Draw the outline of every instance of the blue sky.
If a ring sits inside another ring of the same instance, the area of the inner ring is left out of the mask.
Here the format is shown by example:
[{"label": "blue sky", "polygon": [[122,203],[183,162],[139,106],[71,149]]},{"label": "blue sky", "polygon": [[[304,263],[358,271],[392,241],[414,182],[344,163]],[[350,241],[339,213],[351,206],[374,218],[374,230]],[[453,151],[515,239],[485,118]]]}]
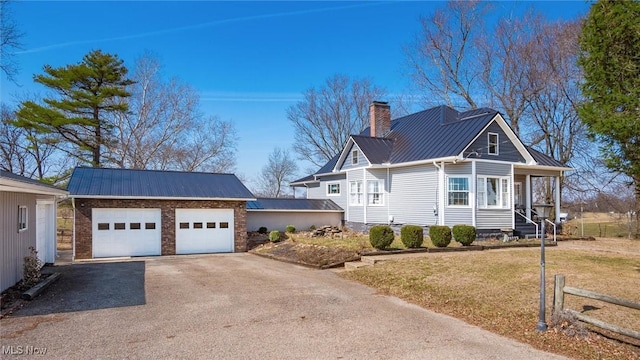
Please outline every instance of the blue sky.
[{"label": "blue sky", "polygon": [[[435,1],[373,2],[229,2],[207,1],[189,2],[155,1],[133,2],[59,2],[16,1],[11,6],[13,17],[24,34],[24,48],[15,57],[21,69],[15,85],[2,77],[0,93],[3,102],[14,103],[15,95],[45,91],[31,82],[33,74],[41,73],[45,63],[56,67],[79,62],[84,54],[96,49],[117,54],[131,69],[136,59],[146,51],[153,53],[161,60],[165,76],[176,76],[197,89],[201,96],[201,107],[204,113],[233,121],[239,136],[237,159],[237,172],[250,181],[258,172],[275,146],[289,147],[293,138],[293,129],[286,117],[286,109],[302,99],[301,93],[309,87],[321,85],[326,78],[338,73],[356,77],[368,77],[391,94],[407,93],[409,85],[403,47],[412,42],[419,30],[418,16],[429,14],[444,3]],[[520,2],[504,1],[495,3],[495,12],[517,14],[531,6],[551,19],[572,19],[587,13],[589,3],[581,0],[560,2]]]}]

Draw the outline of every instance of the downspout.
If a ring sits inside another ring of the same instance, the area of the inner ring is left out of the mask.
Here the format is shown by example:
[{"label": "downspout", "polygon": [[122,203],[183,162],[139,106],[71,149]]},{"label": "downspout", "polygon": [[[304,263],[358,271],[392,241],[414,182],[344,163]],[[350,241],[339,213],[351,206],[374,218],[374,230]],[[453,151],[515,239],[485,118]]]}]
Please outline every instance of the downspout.
[{"label": "downspout", "polygon": [[441,168],[437,163],[436,161],[433,161],[433,164],[436,169],[438,169],[437,179],[438,179],[436,183],[436,202],[434,210],[434,217],[435,215],[437,220],[436,224],[440,226],[440,174],[442,169]]},{"label": "downspout", "polygon": [[385,185],[389,190],[388,192],[387,190],[387,214],[388,224],[391,224],[392,222],[390,211],[391,194],[390,183],[389,184],[390,171],[388,167],[387,168],[387,173]]},{"label": "downspout", "polygon": [[366,168],[363,167],[363,194],[364,192],[363,201],[363,224],[367,224],[367,217],[368,193],[367,179],[366,172]]},{"label": "downspout", "polygon": [[75,261],[76,255],[76,213],[75,198],[72,197],[71,200],[73,212],[72,231],[72,262]]}]

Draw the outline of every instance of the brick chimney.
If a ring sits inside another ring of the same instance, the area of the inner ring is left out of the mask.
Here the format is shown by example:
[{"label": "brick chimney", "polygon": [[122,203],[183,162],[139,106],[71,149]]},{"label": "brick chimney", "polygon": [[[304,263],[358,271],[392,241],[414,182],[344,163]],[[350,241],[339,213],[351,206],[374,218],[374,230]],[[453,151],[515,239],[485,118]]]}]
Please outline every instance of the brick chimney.
[{"label": "brick chimney", "polygon": [[370,105],[369,111],[370,117],[370,137],[383,137],[387,135],[391,129],[391,120],[390,107],[388,103],[379,101],[373,101]]}]

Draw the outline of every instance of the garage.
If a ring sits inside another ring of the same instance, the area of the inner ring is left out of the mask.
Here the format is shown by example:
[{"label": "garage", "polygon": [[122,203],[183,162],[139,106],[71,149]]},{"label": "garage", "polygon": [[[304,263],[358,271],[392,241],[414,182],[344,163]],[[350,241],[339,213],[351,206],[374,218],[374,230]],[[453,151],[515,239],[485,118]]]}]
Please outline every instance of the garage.
[{"label": "garage", "polygon": [[233,209],[175,209],[176,237],[176,254],[182,254],[233,252],[234,246],[234,213]]},{"label": "garage", "polygon": [[92,238],[93,257],[143,256],[156,255],[161,255],[161,209],[109,208],[93,208],[92,213]]}]

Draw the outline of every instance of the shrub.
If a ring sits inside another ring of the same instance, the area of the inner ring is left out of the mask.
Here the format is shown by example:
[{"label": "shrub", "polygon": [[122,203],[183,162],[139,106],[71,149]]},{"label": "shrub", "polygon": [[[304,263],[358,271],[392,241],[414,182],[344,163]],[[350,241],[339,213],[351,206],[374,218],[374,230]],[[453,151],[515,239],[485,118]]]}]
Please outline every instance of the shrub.
[{"label": "shrub", "polygon": [[24,257],[23,272],[23,280],[22,287],[26,289],[30,288],[38,283],[41,277],[41,268],[42,262],[37,256],[37,252],[33,246],[29,247],[30,252],[29,256]]},{"label": "shrub", "polygon": [[452,238],[451,229],[447,226],[442,226],[434,225],[429,227],[429,235],[434,246],[439,247],[447,247],[450,243]]},{"label": "shrub", "polygon": [[267,234],[268,230],[267,228],[263,226],[264,227],[260,227],[258,230],[258,233],[263,234]]},{"label": "shrub", "polygon": [[476,237],[476,228],[473,226],[459,224],[461,225],[454,225],[452,229],[453,236],[455,240],[460,243],[464,246],[468,246],[475,241]]},{"label": "shrub", "polygon": [[316,226],[315,225],[311,225],[309,229],[311,231],[315,231],[316,230]]},{"label": "shrub", "polygon": [[370,228],[369,239],[371,244],[374,248],[378,249],[382,249],[386,248],[393,242],[394,238],[394,233],[390,226],[384,225],[377,225]]},{"label": "shrub", "polygon": [[296,230],[295,226],[291,225],[287,225],[285,229],[286,232],[290,233],[294,233]]},{"label": "shrub", "polygon": [[424,232],[422,227],[414,225],[406,225],[401,228],[401,240],[404,245],[408,248],[418,248],[422,246],[424,237]]},{"label": "shrub", "polygon": [[272,242],[276,242],[280,241],[280,233],[278,230],[274,230],[269,233],[269,240]]}]

